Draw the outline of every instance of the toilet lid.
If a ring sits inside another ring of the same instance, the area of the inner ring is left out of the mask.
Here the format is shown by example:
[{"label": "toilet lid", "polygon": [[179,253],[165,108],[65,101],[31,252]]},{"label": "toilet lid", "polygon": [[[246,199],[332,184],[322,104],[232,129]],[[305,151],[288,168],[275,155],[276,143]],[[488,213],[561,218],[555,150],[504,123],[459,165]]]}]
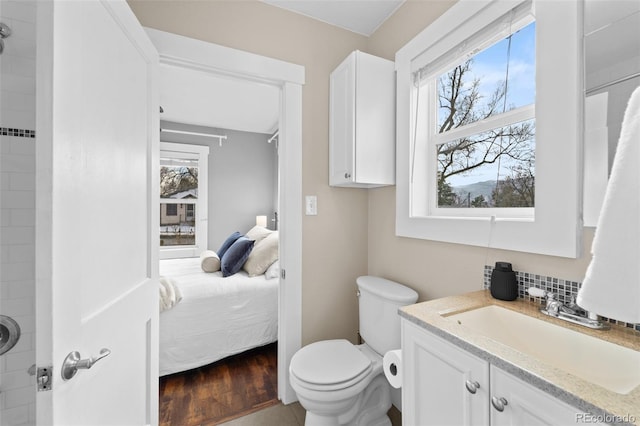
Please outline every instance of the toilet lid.
[{"label": "toilet lid", "polygon": [[313,343],[302,348],[291,359],[291,370],[297,378],[311,384],[320,385],[331,385],[346,382],[363,373],[370,367],[371,361],[351,343],[343,339],[329,340]]}]

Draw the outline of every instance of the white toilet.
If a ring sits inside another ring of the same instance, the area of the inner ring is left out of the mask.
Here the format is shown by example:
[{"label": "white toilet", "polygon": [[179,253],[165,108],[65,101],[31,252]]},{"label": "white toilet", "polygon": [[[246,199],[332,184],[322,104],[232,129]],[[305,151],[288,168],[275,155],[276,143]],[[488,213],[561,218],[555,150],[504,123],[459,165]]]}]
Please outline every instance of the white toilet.
[{"label": "white toilet", "polygon": [[383,372],[383,356],[387,351],[400,348],[400,319],[397,313],[399,307],[415,303],[419,295],[414,290],[395,282],[372,276],[362,276],[357,279],[359,305],[360,335],[366,343],[357,346],[344,339],[320,341],[301,348],[292,358],[290,366],[290,382],[301,404],[307,410],[305,426],[332,425],[387,426],[391,424],[386,413],[391,406],[390,386]]}]

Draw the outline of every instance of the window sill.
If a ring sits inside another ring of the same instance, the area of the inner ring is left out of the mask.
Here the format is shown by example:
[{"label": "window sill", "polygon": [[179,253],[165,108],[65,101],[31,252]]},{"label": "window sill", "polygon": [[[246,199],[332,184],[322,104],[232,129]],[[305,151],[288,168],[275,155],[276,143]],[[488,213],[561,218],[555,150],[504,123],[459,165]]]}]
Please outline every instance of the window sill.
[{"label": "window sill", "polygon": [[159,253],[159,259],[189,258],[190,257],[198,257],[200,253],[200,249],[196,246],[185,246],[177,248],[160,248]]}]

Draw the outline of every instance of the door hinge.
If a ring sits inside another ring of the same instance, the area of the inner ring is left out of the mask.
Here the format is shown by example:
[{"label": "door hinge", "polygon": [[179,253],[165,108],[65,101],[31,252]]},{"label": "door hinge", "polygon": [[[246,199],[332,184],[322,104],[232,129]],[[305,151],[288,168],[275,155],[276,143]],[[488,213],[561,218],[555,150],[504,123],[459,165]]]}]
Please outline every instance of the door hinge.
[{"label": "door hinge", "polygon": [[286,277],[286,273],[285,269],[281,269],[281,279],[285,279]]},{"label": "door hinge", "polygon": [[51,365],[47,367],[38,367],[36,376],[37,386],[37,391],[50,391],[52,388],[52,373],[53,369]]}]

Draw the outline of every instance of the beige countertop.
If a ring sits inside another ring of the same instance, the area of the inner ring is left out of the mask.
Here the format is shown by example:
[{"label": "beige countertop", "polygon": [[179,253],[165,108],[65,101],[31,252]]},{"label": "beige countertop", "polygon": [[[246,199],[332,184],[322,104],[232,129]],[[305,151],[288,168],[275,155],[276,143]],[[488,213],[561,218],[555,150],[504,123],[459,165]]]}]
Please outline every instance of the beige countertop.
[{"label": "beige countertop", "polygon": [[462,326],[446,318],[446,316],[490,305],[497,305],[518,312],[567,328],[636,350],[640,352],[640,332],[614,324],[609,330],[594,330],[550,317],[539,312],[540,305],[519,299],[510,302],[493,299],[487,289],[458,296],[453,296],[420,303],[400,308],[400,316],[440,336],[539,388],[551,394],[567,403],[595,416],[602,416],[605,423],[625,423],[640,424],[640,385],[624,396],[570,374]]}]

